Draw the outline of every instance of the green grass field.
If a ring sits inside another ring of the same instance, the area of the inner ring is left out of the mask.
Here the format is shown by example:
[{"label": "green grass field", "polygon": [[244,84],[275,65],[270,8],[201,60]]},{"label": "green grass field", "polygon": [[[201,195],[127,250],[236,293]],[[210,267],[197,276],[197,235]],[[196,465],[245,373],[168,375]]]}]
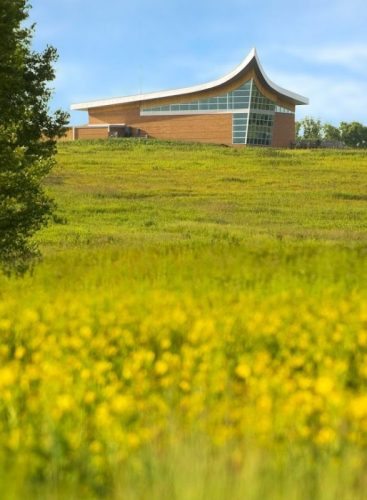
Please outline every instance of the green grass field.
[{"label": "green grass field", "polygon": [[60,143],[56,166],[45,184],[57,203],[59,222],[42,230],[36,237],[44,256],[33,272],[21,278],[0,276],[0,458],[3,498],[220,499],[363,499],[366,491],[367,399],[367,154],[360,151],[241,149],[204,145],[125,140]]},{"label": "green grass field", "polygon": [[111,144],[100,142],[86,144],[70,143],[60,145],[58,167],[48,181],[51,191],[57,197],[61,214],[67,217],[69,224],[62,228],[56,226],[42,235],[42,243],[61,247],[60,237],[64,246],[113,243],[126,246],[156,245],[211,243],[212,239],[253,243],[283,239],[295,241],[304,240],[351,243],[365,239],[366,169],[366,156],[364,152],[344,151],[335,153],[327,151],[292,151],[265,149],[241,149],[185,144],[133,143],[118,141]]}]

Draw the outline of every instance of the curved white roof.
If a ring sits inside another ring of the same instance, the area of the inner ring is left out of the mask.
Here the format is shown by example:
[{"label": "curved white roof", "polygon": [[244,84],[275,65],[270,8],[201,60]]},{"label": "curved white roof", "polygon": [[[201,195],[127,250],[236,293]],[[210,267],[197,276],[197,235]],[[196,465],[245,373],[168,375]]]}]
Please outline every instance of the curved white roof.
[{"label": "curved white roof", "polygon": [[239,74],[246,70],[252,61],[255,61],[260,72],[267,85],[276,92],[289,99],[296,105],[309,104],[309,99],[293,92],[287,90],[277,85],[270,80],[265,73],[261,65],[255,48],[253,48],[245,59],[233,71],[221,78],[207,83],[184,88],[123,97],[111,98],[74,104],[70,105],[72,110],[87,110],[91,108],[138,102],[177,96],[194,93],[211,89],[227,83],[239,76]]}]

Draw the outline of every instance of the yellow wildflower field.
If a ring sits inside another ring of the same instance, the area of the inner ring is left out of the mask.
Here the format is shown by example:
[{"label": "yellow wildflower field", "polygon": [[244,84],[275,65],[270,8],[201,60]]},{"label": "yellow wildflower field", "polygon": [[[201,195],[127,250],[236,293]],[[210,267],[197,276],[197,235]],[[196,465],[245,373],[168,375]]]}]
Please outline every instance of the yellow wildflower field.
[{"label": "yellow wildflower field", "polygon": [[[0,461],[2,498],[212,498],[364,498],[367,436],[367,296],[362,184],[364,170],[356,167],[348,189],[358,191],[350,212],[347,200],[330,196],[330,188],[339,194],[346,176],[344,169],[356,165],[349,152],[345,152],[338,172],[333,153],[284,152],[275,168],[273,155],[262,150],[234,153],[219,148],[187,150],[165,144],[125,151],[127,157],[120,160],[121,151],[105,146],[65,145],[60,154],[66,166],[58,169],[50,185],[68,224],[52,227],[39,235],[45,257],[32,273],[22,278],[0,276]],[[276,227],[264,232],[268,215],[253,211],[256,204],[270,207],[269,189],[236,180],[245,175],[256,181],[256,172],[247,170],[257,160],[262,187],[274,181],[285,194],[275,193]],[[159,192],[149,206],[141,191],[162,172],[142,169],[142,162],[154,163],[159,156],[171,162],[174,150],[177,154],[176,167],[166,168]],[[97,159],[99,153],[110,162],[105,176],[100,174],[104,211],[98,219],[95,172],[87,172],[75,153]],[[314,198],[315,186],[310,187],[310,211],[290,201],[300,185],[305,199],[306,172],[298,161],[313,169],[313,179],[320,168],[320,185]],[[195,158],[203,166],[192,169],[190,195],[177,196],[180,169]],[[231,179],[231,189],[204,186],[203,179]],[[121,197],[121,205],[112,186],[124,176],[128,187]],[[246,193],[255,198],[245,214],[234,204],[247,203]],[[283,160],[289,162],[283,174],[277,169]],[[209,221],[199,221],[200,216],[218,218]]]},{"label": "yellow wildflower field", "polygon": [[298,445],[306,444],[337,449],[351,442],[363,447],[367,444],[367,304],[357,292],[346,301],[327,294],[318,302],[300,291],[296,295],[284,293],[263,300],[255,294],[241,294],[233,304],[221,306],[217,298],[214,308],[201,307],[190,294],[179,297],[166,291],[147,293],[142,301],[138,295],[116,297],[114,303],[104,304],[99,297],[92,298],[85,294],[65,296],[54,303],[34,308],[22,308],[11,300],[2,300],[0,327],[1,446],[21,455],[32,467],[46,470],[56,448],[61,462],[85,468],[92,474],[103,474],[111,462],[124,462],[134,450],[156,440],[166,440],[169,420],[177,427],[176,439],[182,439],[193,431],[206,433],[216,446],[237,443],[239,451],[244,439],[251,437],[267,446]]}]

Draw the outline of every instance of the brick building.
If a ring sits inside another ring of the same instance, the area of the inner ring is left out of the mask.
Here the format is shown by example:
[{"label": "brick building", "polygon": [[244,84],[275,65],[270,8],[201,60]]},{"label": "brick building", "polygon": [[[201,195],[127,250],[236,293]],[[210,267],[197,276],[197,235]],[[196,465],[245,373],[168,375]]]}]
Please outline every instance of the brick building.
[{"label": "brick building", "polygon": [[280,147],[289,147],[295,139],[295,106],[308,104],[308,99],[278,86],[267,77],[260,63],[256,50],[252,49],[243,62],[229,74],[217,80],[204,84],[180,89],[73,104],[70,109],[87,111],[89,119],[87,126],[74,127],[70,133],[70,139],[86,139],[116,137],[150,137],[160,139],[195,141],[233,145],[256,145]]}]

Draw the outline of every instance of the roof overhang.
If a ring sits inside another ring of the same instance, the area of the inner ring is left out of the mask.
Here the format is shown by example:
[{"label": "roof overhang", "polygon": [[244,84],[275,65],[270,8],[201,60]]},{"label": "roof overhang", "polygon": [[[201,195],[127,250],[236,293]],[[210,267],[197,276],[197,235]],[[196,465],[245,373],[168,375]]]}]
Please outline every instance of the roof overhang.
[{"label": "roof overhang", "polygon": [[245,59],[231,72],[223,77],[207,83],[184,88],[123,97],[111,98],[74,104],[70,105],[72,110],[81,110],[86,111],[91,108],[93,108],[123,104],[127,104],[185,95],[206,91],[228,84],[238,79],[253,66],[262,81],[267,87],[295,105],[304,105],[309,103],[309,99],[305,97],[285,89],[277,85],[268,78],[261,65],[255,48],[253,48]]}]

